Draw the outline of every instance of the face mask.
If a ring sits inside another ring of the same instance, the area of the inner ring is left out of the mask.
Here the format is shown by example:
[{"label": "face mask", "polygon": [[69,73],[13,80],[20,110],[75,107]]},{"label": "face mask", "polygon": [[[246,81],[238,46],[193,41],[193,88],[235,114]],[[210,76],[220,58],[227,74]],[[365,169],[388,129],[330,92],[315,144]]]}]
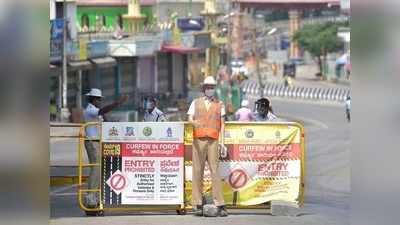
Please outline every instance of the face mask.
[{"label": "face mask", "polygon": [[214,96],[215,92],[215,89],[206,89],[205,91],[205,95],[208,97],[210,97]]},{"label": "face mask", "polygon": [[146,102],[146,109],[152,109],[153,107],[152,103],[150,102]]}]

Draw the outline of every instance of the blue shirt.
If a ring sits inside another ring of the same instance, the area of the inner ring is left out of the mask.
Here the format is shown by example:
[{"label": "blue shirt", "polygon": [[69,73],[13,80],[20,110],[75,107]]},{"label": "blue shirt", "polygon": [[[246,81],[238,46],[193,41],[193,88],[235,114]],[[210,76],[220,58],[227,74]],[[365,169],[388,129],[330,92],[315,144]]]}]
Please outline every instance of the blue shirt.
[{"label": "blue shirt", "polygon": [[[103,118],[100,114],[99,116],[99,111],[100,109],[93,105],[94,104],[89,103],[84,112],[84,121],[87,122],[102,122],[103,120]],[[99,130],[99,126],[93,125],[91,125],[86,127],[86,136],[89,138],[100,138],[99,135],[100,131]]]}]

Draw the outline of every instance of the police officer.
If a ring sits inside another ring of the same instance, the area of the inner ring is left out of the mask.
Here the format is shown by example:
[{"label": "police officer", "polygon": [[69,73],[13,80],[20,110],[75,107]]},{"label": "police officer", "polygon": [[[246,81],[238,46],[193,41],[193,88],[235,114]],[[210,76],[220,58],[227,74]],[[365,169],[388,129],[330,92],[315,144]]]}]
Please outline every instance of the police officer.
[{"label": "police officer", "polygon": [[[218,207],[217,214],[219,216],[227,216],[228,214],[226,210],[223,196],[221,179],[218,170],[219,164],[219,141],[223,144],[224,121],[225,111],[224,104],[215,97],[215,92],[216,82],[213,76],[207,76],[203,83],[203,88],[204,96],[194,99],[191,104],[188,111],[189,121],[193,126],[193,144],[192,159],[193,163],[192,178],[192,202],[194,214],[198,216],[203,216],[203,204],[202,200],[203,182],[205,163],[207,161],[210,169],[212,185],[212,193],[214,204]],[[220,147],[226,150],[226,148],[222,145]]]},{"label": "police officer", "polygon": [[156,107],[156,103],[157,103],[156,99],[152,97],[149,97],[146,102],[145,106],[146,108],[144,116],[144,122],[162,122],[167,121],[167,118],[166,118],[164,113]]},{"label": "police officer", "polygon": [[[101,103],[103,98],[101,90],[93,88],[86,95],[88,98],[88,104],[84,112],[84,122],[102,122],[104,115],[122,104],[128,100],[128,96],[121,96],[118,100],[107,106],[101,107]],[[86,127],[86,136],[88,140],[85,140],[85,146],[90,164],[99,163],[100,153],[99,130],[99,126],[95,125],[90,125]],[[99,173],[99,169],[95,167],[90,167],[90,171],[88,183],[88,189],[99,189],[99,181],[100,177]],[[96,192],[89,192],[86,196],[86,203],[87,207],[97,207],[99,202],[98,195]]]}]

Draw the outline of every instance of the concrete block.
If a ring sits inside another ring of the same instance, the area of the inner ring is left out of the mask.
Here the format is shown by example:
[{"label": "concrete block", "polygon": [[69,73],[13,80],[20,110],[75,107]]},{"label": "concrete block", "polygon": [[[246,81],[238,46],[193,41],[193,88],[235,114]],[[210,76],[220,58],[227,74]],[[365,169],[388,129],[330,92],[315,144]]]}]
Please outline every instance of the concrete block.
[{"label": "concrete block", "polygon": [[203,215],[206,217],[217,217],[218,213],[218,209],[215,205],[211,204],[207,204],[203,206]]},{"label": "concrete block", "polygon": [[271,201],[271,214],[274,216],[298,216],[301,212],[301,211],[298,205],[294,203],[291,202],[274,200],[275,201]]}]

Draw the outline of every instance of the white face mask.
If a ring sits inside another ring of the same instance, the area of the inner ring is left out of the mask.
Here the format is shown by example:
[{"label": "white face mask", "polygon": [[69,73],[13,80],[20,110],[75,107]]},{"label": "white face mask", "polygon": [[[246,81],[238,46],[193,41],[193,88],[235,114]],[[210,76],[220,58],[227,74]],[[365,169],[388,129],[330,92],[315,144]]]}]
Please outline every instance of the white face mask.
[{"label": "white face mask", "polygon": [[153,106],[152,102],[148,102],[150,101],[146,102],[146,109],[152,109],[153,107]]},{"label": "white face mask", "polygon": [[215,93],[215,89],[206,89],[205,91],[205,95],[208,97],[213,97]]}]

